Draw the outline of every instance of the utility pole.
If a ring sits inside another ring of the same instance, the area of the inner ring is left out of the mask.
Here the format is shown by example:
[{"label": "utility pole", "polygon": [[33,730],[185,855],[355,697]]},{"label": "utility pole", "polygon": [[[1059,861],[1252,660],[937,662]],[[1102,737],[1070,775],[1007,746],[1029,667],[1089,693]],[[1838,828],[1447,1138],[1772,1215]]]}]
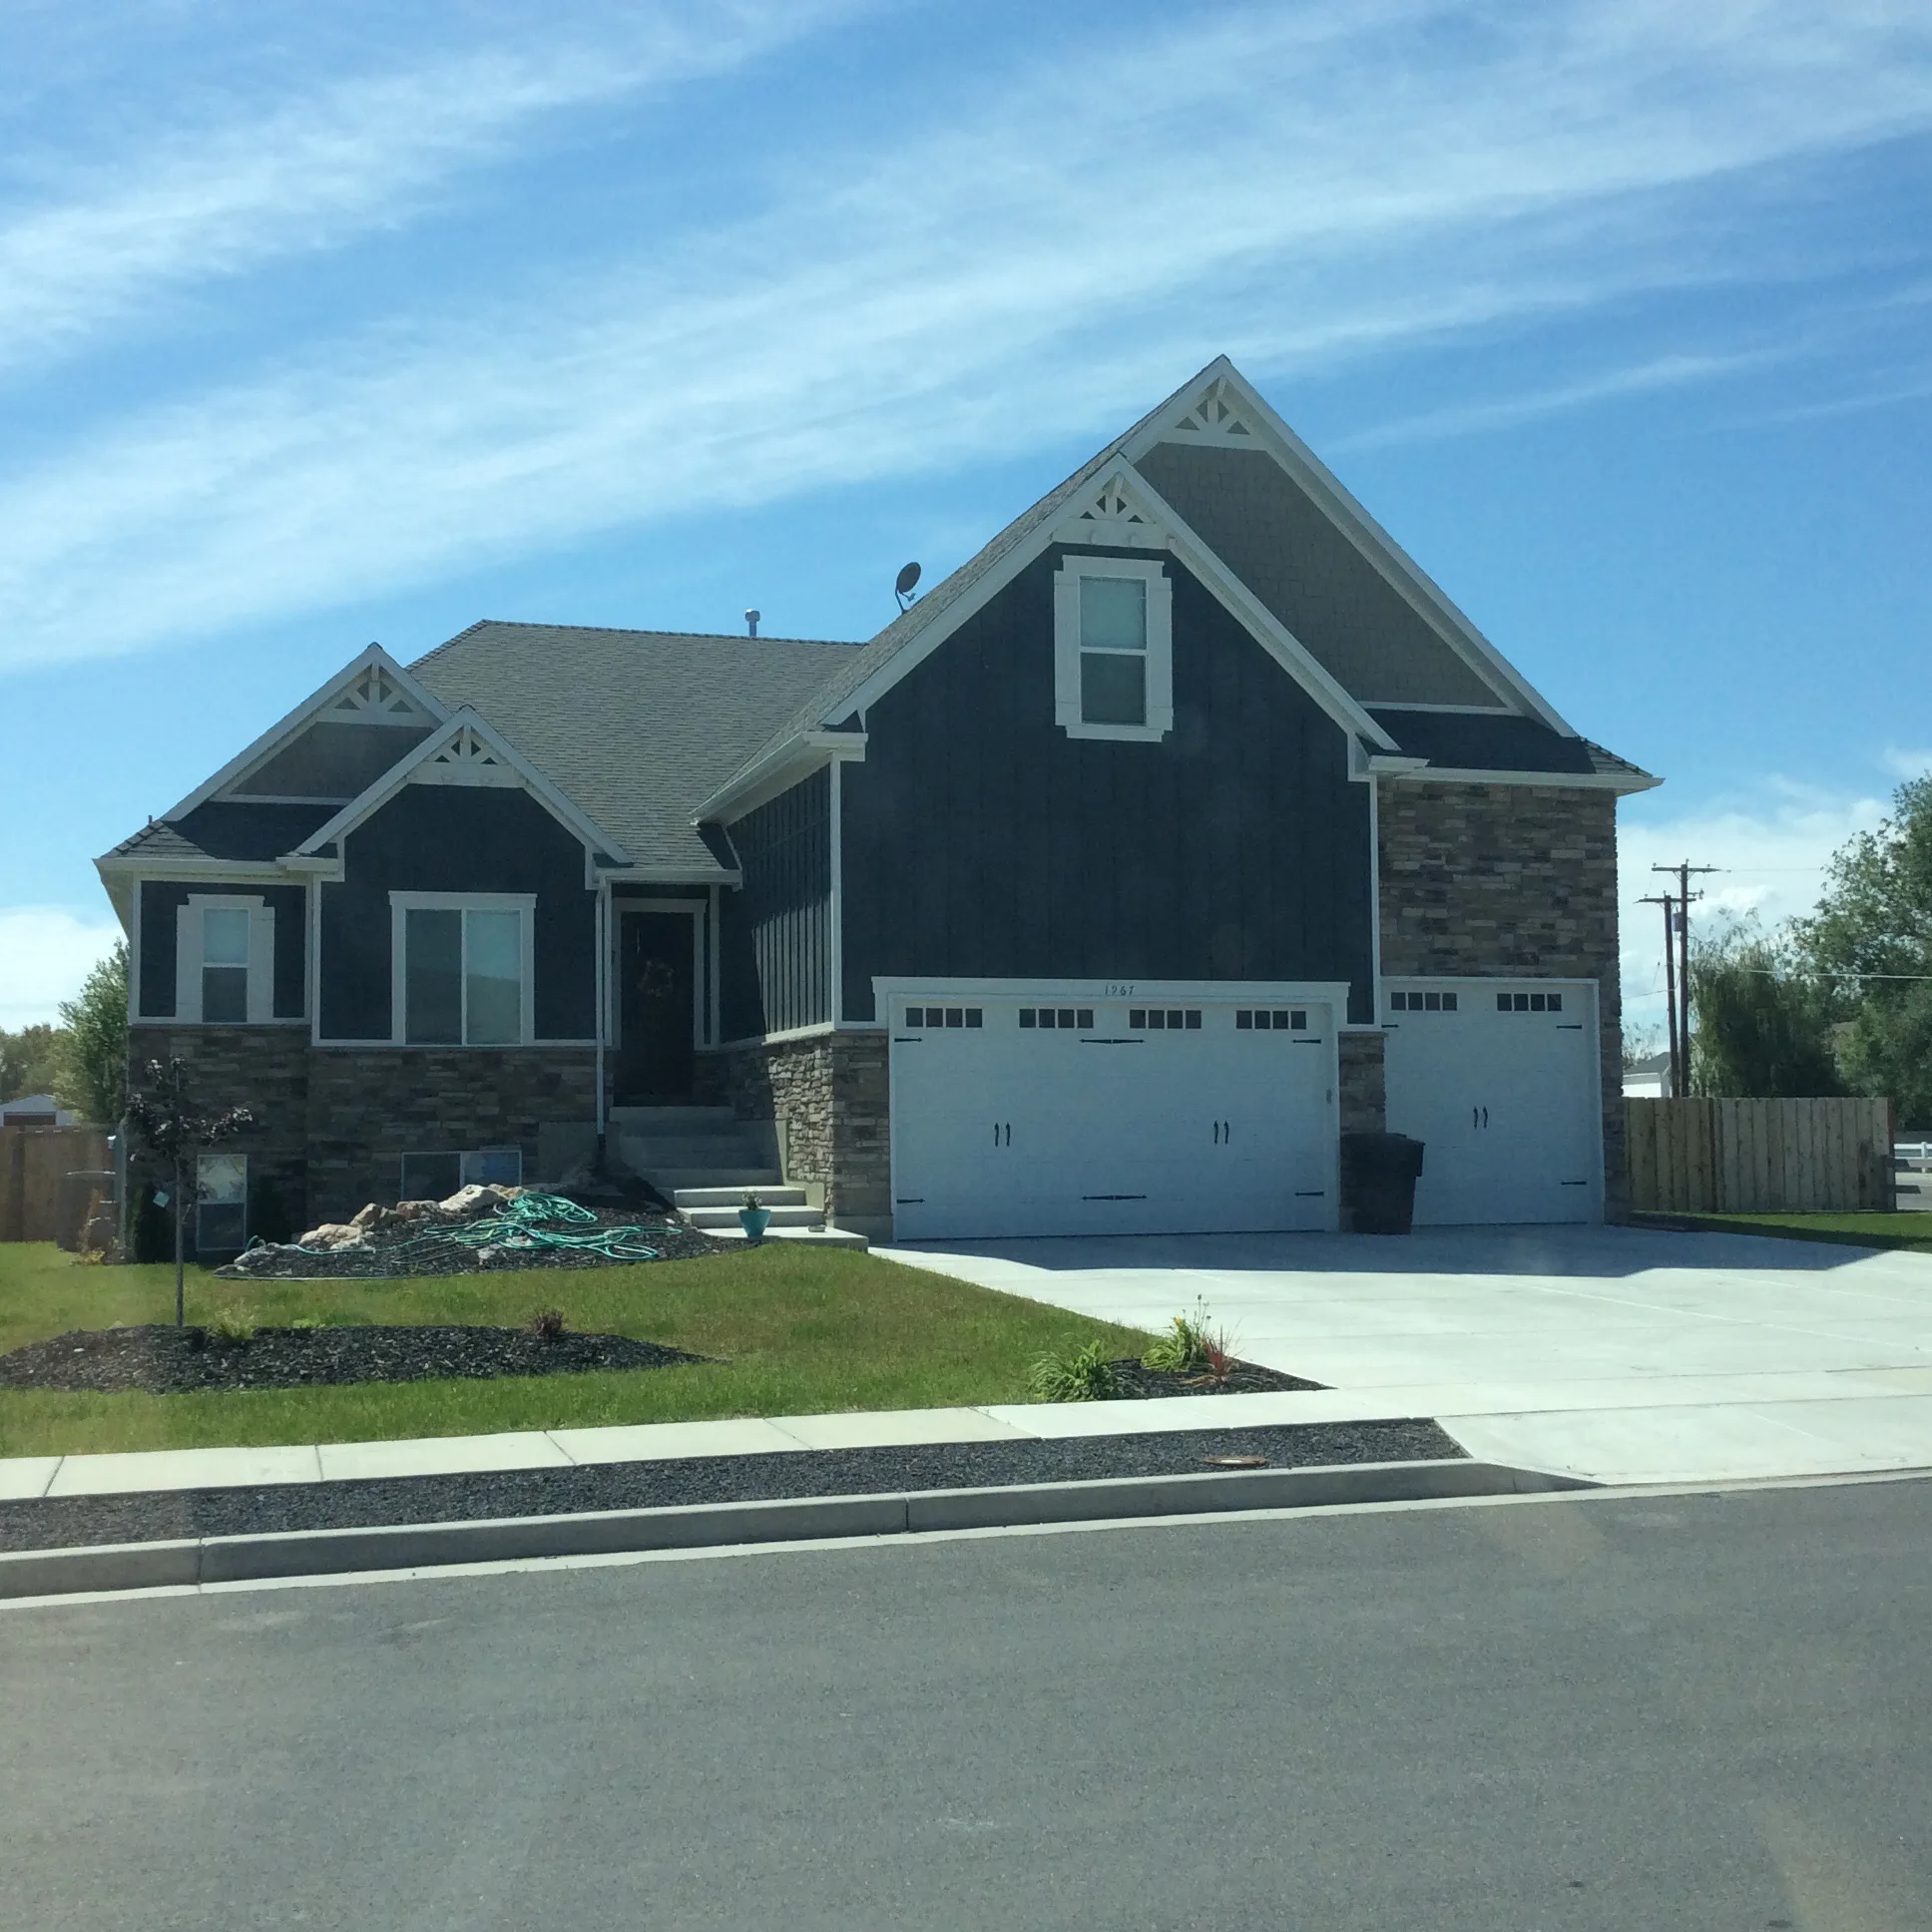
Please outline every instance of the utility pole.
[{"label": "utility pole", "polygon": [[[1683,1086],[1676,1086],[1677,1073],[1674,1068],[1674,1090],[1681,1095],[1688,1089],[1690,1067],[1690,991],[1689,971],[1689,911],[1692,898],[1689,883],[1690,876],[1711,874],[1721,869],[1713,866],[1694,866],[1686,861],[1675,865],[1653,865],[1652,871],[1676,875],[1678,886],[1675,903],[1677,931],[1676,994],[1679,1009],[1672,1028],[1678,1044],[1676,1051],[1682,1071]],[[1669,925],[1673,915],[1667,909],[1667,967],[1671,957]]]},{"label": "utility pole", "polygon": [[1676,956],[1673,931],[1675,898],[1666,894],[1643,898],[1639,903],[1656,904],[1664,909],[1665,942],[1664,961],[1667,984],[1667,1021],[1669,1064],[1669,1091],[1672,1099],[1683,1095],[1682,1063],[1677,995]]}]

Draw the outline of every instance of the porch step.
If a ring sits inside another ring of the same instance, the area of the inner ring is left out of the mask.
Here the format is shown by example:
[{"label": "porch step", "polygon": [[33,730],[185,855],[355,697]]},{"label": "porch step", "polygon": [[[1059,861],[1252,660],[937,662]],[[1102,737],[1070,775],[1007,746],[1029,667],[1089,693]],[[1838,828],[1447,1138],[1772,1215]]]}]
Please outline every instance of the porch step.
[{"label": "porch step", "polygon": [[734,1214],[744,1204],[748,1193],[755,1192],[761,1205],[773,1209],[806,1207],[807,1197],[804,1188],[778,1185],[762,1186],[753,1183],[740,1186],[684,1187],[674,1191],[674,1205],[682,1211],[727,1208]]},{"label": "porch step", "polygon": [[[739,1209],[735,1208],[712,1207],[686,1210],[686,1217],[694,1227],[709,1232],[740,1228]],[[807,1228],[823,1226],[821,1210],[804,1206],[770,1208],[767,1232],[783,1228]]]}]

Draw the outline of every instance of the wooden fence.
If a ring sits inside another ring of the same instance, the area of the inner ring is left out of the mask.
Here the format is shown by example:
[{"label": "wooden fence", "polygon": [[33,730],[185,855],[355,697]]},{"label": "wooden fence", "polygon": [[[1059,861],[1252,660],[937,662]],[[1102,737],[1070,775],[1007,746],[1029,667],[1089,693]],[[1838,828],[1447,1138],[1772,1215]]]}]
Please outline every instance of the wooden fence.
[{"label": "wooden fence", "polygon": [[1833,1211],[1892,1208],[1895,1205],[1890,1101],[1835,1098],[1779,1099],[1628,1099],[1627,1104],[1630,1201],[1635,1209],[1689,1212]]},{"label": "wooden fence", "polygon": [[76,1219],[85,1212],[86,1202],[72,1203],[73,1190],[63,1190],[63,1177],[74,1171],[106,1171],[112,1166],[106,1129],[89,1126],[65,1127],[0,1127],[0,1241],[43,1241],[74,1237],[79,1227],[64,1228],[63,1221]]}]

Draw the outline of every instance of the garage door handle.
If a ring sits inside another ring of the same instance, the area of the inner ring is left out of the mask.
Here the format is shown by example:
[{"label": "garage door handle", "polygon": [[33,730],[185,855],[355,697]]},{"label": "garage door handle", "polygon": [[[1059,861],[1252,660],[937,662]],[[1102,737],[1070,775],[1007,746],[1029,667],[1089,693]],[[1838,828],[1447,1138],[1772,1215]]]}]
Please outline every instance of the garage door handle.
[{"label": "garage door handle", "polygon": [[1486,1129],[1488,1124],[1487,1107],[1472,1107],[1472,1130]]},{"label": "garage door handle", "polygon": [[994,1123],[993,1128],[993,1145],[997,1147],[1002,1146],[1011,1146],[1011,1123]]}]

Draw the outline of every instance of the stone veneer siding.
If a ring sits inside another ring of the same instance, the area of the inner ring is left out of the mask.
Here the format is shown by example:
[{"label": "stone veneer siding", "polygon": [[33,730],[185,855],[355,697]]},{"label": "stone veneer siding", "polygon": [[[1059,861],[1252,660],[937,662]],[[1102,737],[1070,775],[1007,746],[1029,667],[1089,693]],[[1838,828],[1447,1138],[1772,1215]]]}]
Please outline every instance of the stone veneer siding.
[{"label": "stone veneer siding", "polygon": [[1622,1219],[1627,1204],[1618,939],[1616,793],[1539,785],[1467,785],[1380,780],[1378,784],[1381,970],[1385,976],[1541,976],[1591,978],[1598,986],[1607,1217]]},{"label": "stone veneer siding", "polygon": [[883,1238],[889,1236],[891,1211],[887,1035],[882,1031],[827,1033],[785,1042],[748,1044],[699,1055],[699,1099],[715,1104],[728,1104],[741,1121],[775,1121],[782,1169],[787,1184],[823,1186],[825,1217],[831,1223]]},{"label": "stone veneer siding", "polygon": [[1385,1035],[1379,1032],[1347,1032],[1339,1035],[1339,1132],[1380,1132],[1386,1127],[1386,1106],[1384,1064]]},{"label": "stone veneer siding", "polygon": [[[537,1045],[518,1049],[336,1049],[311,1047],[306,1028],[138,1025],[130,1031],[130,1078],[139,1086],[147,1060],[182,1058],[196,1102],[211,1110],[246,1106],[258,1123],[234,1142],[235,1151],[250,1155],[250,1193],[271,1180],[296,1233],[318,1221],[345,1217],[370,1200],[394,1200],[401,1154],[516,1145],[531,1173],[538,1158],[538,1129],[545,1124],[591,1122],[596,1116],[594,1049]],[[144,1165],[139,1174],[159,1183]]]}]

